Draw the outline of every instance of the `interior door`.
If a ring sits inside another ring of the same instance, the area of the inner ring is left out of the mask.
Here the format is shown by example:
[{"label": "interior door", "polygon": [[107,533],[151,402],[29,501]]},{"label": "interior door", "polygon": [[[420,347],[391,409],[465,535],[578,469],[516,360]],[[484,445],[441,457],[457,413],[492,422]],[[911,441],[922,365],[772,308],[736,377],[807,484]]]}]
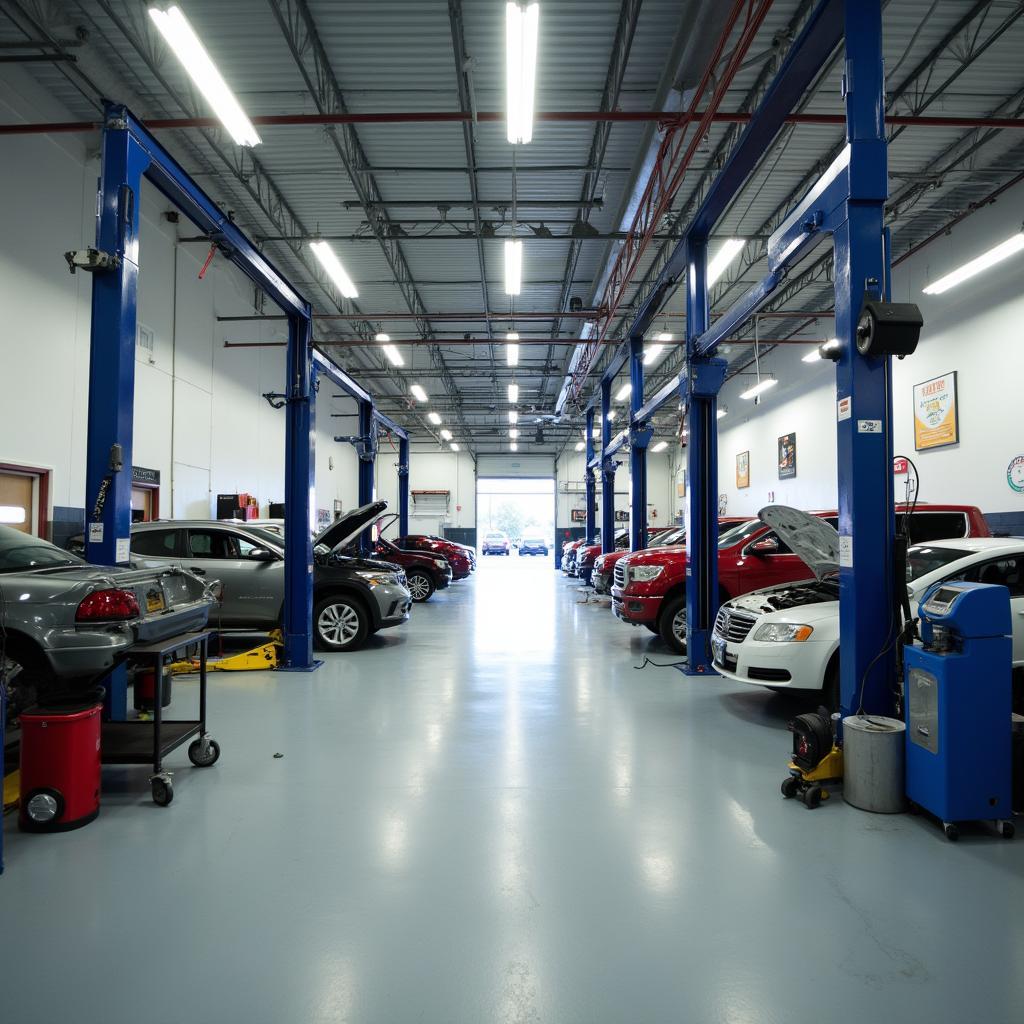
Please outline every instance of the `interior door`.
[{"label": "interior door", "polygon": [[33,510],[35,477],[18,473],[0,472],[0,522],[27,534],[33,534]]}]

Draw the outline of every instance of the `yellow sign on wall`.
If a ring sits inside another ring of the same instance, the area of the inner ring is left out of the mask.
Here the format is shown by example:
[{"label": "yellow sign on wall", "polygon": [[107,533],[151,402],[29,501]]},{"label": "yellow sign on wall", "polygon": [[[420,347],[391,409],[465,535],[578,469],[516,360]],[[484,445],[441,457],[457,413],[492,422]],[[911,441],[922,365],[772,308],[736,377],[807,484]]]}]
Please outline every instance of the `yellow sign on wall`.
[{"label": "yellow sign on wall", "polygon": [[915,449],[919,451],[959,443],[957,396],[957,373],[954,371],[913,386]]}]

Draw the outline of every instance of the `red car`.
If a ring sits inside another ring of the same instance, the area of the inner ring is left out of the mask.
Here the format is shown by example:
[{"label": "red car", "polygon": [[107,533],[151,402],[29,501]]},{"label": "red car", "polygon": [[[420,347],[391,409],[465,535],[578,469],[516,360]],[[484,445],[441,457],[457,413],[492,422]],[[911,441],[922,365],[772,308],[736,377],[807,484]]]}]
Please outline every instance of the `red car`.
[{"label": "red car", "polygon": [[575,564],[577,551],[585,542],[585,538],[579,538],[579,539],[568,541],[563,544],[562,548],[561,569],[567,575],[575,575]]},{"label": "red car", "polygon": [[[678,653],[686,653],[686,547],[668,546],[626,554],[615,563],[612,589],[612,612],[621,620],[635,626],[642,625],[661,636],[666,645]],[[809,571],[804,562],[770,529],[757,519],[747,519],[720,531],[718,561],[720,602],[766,587],[806,579]],[[966,536],[990,536],[990,531],[980,510],[972,506],[918,504],[913,513],[910,529],[912,544]],[[833,510],[814,513],[838,528],[838,513]],[[897,527],[902,528],[902,517],[908,506],[902,504],[897,506]]]},{"label": "red car", "polygon": [[[602,554],[602,545],[599,541],[591,545],[583,544],[576,549],[575,574],[586,584],[590,584],[595,561]],[[629,545],[629,533],[624,529],[615,534],[615,552],[627,552]]]},{"label": "red car", "polygon": [[454,580],[466,579],[476,568],[476,559],[474,550],[470,547],[442,538],[430,535],[410,535],[396,538],[393,543],[402,551],[429,552],[446,558],[451,566]]}]

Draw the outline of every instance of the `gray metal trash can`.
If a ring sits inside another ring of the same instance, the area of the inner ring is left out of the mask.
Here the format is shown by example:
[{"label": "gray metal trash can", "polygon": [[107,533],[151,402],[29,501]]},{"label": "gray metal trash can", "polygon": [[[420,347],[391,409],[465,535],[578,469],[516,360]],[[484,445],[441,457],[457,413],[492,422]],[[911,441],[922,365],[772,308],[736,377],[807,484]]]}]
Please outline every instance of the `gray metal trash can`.
[{"label": "gray metal trash can", "polygon": [[899,813],[905,809],[905,723],[893,718],[863,715],[846,717],[843,721],[843,741],[844,763],[843,796],[847,803],[864,810],[879,813]]}]

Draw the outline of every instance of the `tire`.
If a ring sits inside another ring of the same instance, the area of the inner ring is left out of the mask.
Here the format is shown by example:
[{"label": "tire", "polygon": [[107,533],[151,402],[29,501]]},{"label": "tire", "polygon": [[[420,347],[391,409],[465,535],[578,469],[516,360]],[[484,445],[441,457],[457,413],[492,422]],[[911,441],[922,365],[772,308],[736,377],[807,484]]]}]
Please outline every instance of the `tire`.
[{"label": "tire", "polygon": [[151,781],[151,792],[153,801],[159,806],[166,807],[172,802],[174,793],[172,781],[167,777],[156,776]]},{"label": "tire", "polygon": [[840,711],[840,680],[839,661],[838,652],[830,661],[826,669],[822,689],[822,702],[828,709],[831,714]]},{"label": "tire", "polygon": [[414,602],[419,603],[426,601],[432,596],[436,589],[432,577],[426,572],[419,570],[414,570],[407,574],[407,585]]},{"label": "tire", "polygon": [[686,594],[681,594],[666,603],[658,620],[658,632],[665,645],[678,654],[685,654],[687,649],[685,637],[686,619]]},{"label": "tire", "polygon": [[12,637],[7,641],[5,658],[8,669],[18,666],[8,683],[7,702],[7,717],[12,723],[22,711],[45,699],[46,695],[56,688],[58,680],[41,651],[30,641],[17,637]]},{"label": "tire", "polygon": [[804,800],[805,806],[809,809],[814,809],[820,806],[822,798],[822,790],[820,786],[816,785],[812,785],[804,792]]},{"label": "tire", "polygon": [[644,623],[643,625],[651,632],[659,636],[659,626],[655,623]]},{"label": "tire", "polygon": [[315,605],[313,615],[314,641],[318,649],[337,652],[355,650],[364,643],[369,632],[369,616],[361,602],[345,594],[338,594],[322,598]]},{"label": "tire", "polygon": [[187,753],[190,760],[195,767],[212,767],[220,757],[220,746],[215,740],[209,739],[204,753],[202,739],[196,739],[189,745]]},{"label": "tire", "polygon": [[792,799],[796,795],[798,788],[798,779],[793,776],[788,776],[782,783],[780,788],[782,796],[787,799]]}]

